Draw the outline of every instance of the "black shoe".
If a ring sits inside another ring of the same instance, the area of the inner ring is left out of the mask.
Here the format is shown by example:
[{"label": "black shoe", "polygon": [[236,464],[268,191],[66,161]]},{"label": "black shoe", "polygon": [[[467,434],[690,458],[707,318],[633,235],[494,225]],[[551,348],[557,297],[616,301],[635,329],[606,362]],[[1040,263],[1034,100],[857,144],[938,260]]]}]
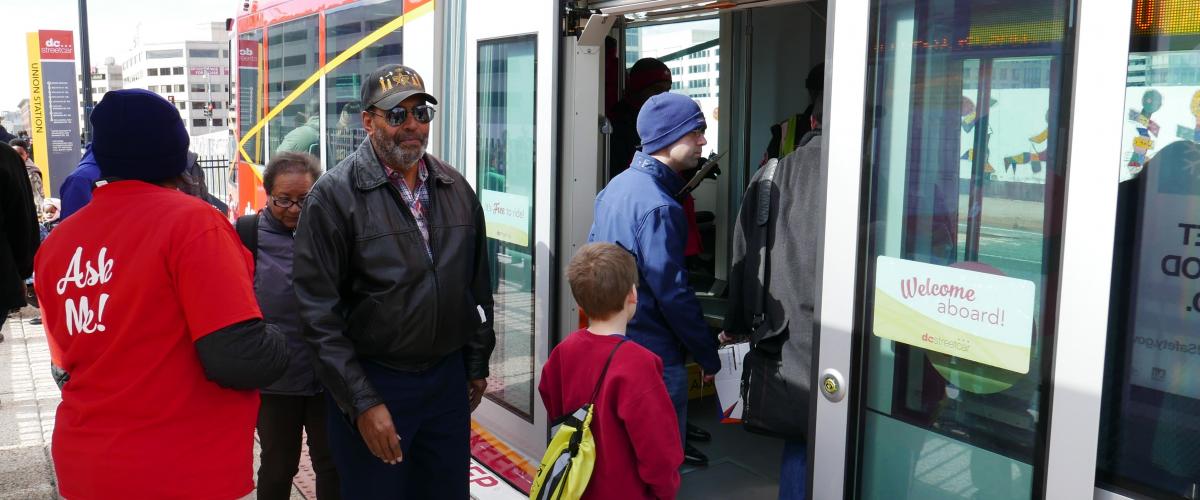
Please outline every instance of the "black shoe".
[{"label": "black shoe", "polygon": [[684,449],[684,464],[694,466],[708,466],[708,457],[695,447],[689,444],[685,444]]},{"label": "black shoe", "polygon": [[[42,323],[42,319],[40,316],[34,318],[30,320],[30,324],[33,325],[41,325]],[[690,432],[689,435],[690,437]]]},{"label": "black shoe", "polygon": [[686,437],[687,441],[708,442],[712,439],[711,433],[695,425],[688,423],[686,426]]}]

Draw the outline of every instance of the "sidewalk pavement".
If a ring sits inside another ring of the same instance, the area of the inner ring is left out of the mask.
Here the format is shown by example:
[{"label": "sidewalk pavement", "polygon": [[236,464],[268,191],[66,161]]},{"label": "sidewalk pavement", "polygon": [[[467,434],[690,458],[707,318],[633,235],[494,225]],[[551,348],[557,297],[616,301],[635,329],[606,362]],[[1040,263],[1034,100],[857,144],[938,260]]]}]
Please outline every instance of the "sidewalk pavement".
[{"label": "sidewalk pavement", "polygon": [[[0,344],[0,500],[56,500],[56,481],[50,454],[50,447],[56,409],[62,397],[50,374],[48,345],[42,326],[29,324],[31,319],[38,317],[38,310],[26,308],[9,316],[0,332],[5,338]],[[294,485],[291,500],[305,500],[316,497],[311,492],[311,470],[305,454],[296,482],[310,492],[308,497]],[[255,469],[257,473],[259,450],[256,442],[255,451]]]}]

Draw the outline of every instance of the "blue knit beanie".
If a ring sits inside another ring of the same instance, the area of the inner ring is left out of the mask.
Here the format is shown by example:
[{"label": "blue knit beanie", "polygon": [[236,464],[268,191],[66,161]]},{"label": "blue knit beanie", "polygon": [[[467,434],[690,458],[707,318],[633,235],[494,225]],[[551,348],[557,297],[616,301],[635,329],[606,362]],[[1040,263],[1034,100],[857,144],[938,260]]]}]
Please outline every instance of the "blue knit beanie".
[{"label": "blue knit beanie", "polygon": [[642,152],[652,154],[666,148],[692,131],[706,127],[704,116],[696,102],[688,96],[671,93],[662,93],[649,98],[641,109],[637,119],[637,130],[642,142]]},{"label": "blue knit beanie", "polygon": [[93,130],[92,151],[102,176],[154,182],[172,178],[182,173],[188,165],[187,156],[190,140],[177,108],[159,95],[142,89],[125,89],[107,92],[90,116]]}]

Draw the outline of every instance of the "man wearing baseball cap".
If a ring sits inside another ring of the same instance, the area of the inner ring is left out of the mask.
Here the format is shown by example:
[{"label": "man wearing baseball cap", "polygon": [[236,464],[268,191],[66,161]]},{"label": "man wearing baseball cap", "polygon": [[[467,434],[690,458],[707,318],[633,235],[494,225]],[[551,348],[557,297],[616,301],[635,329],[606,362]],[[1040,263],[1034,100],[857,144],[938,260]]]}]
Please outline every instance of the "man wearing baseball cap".
[{"label": "man wearing baseball cap", "polygon": [[295,238],[294,283],[307,340],[316,354],[318,375],[330,398],[329,439],[345,498],[468,498],[470,413],[479,403],[486,388],[489,358],[496,341],[483,212],[475,192],[454,168],[425,151],[437,100],[425,91],[422,78],[411,68],[396,64],[380,67],[364,79],[361,94],[363,127],[369,135],[356,150],[318,180],[306,198]]},{"label": "man wearing baseball cap", "polygon": [[261,388],[282,376],[288,364],[286,338],[263,322],[252,285],[253,262],[227,220],[204,201],[178,191],[188,159],[189,136],[174,105],[146,90],[131,89],[108,92],[91,115],[94,134],[92,149],[102,177],[90,202],[49,234],[35,258],[35,278],[53,363],[57,368],[63,399],[56,412],[52,451],[60,495],[66,498],[154,498],[241,499],[253,490],[253,438]]},{"label": "man wearing baseball cap", "polygon": [[[649,98],[638,115],[637,126],[642,142],[642,150],[636,152],[628,169],[617,176],[597,196],[589,241],[608,241],[622,246],[635,255],[639,272],[637,312],[628,325],[627,336],[662,357],[664,380],[677,413],[681,444],[686,442],[687,373],[684,367],[685,356],[689,353],[708,375],[720,370],[716,339],[704,321],[699,303],[689,284],[684,258],[687,235],[687,220],[683,205],[677,197],[686,182],[681,172],[695,167],[701,158],[706,122],[698,105],[689,97],[680,94],[662,93]],[[704,464],[707,460],[693,452],[684,459],[689,463]]]}]

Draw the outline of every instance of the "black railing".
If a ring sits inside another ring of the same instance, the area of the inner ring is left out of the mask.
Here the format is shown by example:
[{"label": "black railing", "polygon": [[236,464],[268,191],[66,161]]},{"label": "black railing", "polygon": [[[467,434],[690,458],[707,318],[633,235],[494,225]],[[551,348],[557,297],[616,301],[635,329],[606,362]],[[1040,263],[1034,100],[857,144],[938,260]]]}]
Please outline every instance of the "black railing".
[{"label": "black railing", "polygon": [[225,203],[230,203],[231,185],[234,181],[231,175],[231,163],[228,158],[224,157],[210,156],[212,157],[199,157],[198,162],[204,172],[205,180],[209,193],[219,200]]}]

